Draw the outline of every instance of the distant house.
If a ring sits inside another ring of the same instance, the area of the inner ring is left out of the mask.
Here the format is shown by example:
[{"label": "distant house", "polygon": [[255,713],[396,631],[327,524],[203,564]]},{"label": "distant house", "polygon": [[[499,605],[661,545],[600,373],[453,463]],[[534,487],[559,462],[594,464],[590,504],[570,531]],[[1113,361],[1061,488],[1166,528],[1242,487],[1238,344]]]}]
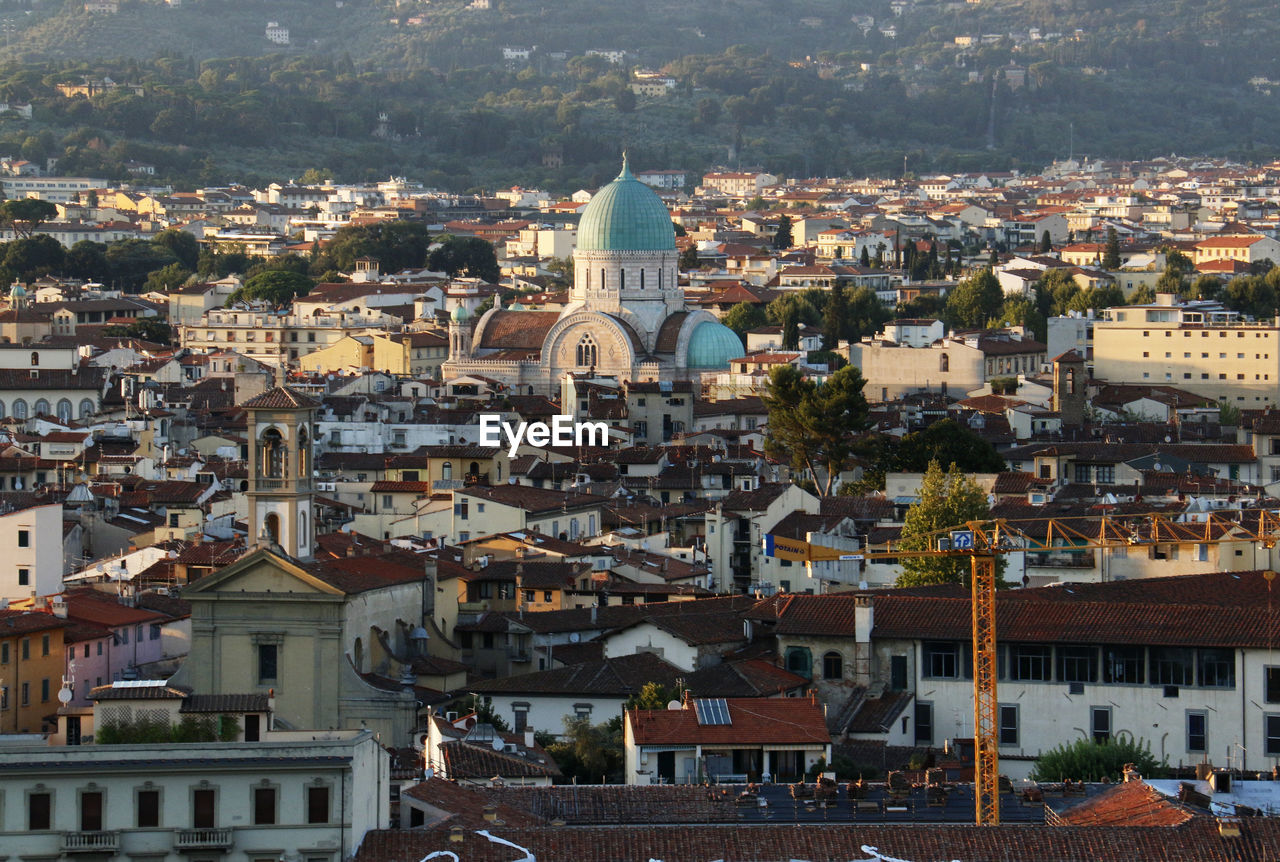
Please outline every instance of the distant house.
[{"label": "distant house", "polygon": [[271,21],[267,25],[265,31],[266,38],[271,42],[278,45],[289,45],[290,41],[289,28],[281,26],[278,22]]}]

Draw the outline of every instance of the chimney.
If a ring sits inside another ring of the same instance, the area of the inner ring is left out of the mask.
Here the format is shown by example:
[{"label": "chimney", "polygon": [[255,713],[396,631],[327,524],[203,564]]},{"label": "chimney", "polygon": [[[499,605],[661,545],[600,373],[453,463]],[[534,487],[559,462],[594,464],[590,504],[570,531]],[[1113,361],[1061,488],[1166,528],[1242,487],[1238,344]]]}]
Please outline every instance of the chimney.
[{"label": "chimney", "polygon": [[524,744],[527,749],[533,749],[535,744],[534,731],[530,730],[524,730]]}]

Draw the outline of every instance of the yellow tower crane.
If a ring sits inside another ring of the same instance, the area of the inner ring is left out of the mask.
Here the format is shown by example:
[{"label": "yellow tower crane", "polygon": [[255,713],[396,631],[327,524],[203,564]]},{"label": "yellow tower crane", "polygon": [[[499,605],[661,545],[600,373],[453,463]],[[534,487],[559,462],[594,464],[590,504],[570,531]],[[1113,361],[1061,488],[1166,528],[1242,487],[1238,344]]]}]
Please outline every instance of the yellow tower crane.
[{"label": "yellow tower crane", "polygon": [[1181,513],[1108,514],[1092,517],[1047,518],[1020,520],[998,519],[970,522],[930,534],[926,543],[916,537],[909,548],[892,542],[888,550],[853,553],[812,543],[768,537],[765,552],[784,558],[809,562],[837,560],[862,560],[910,557],[967,557],[970,561],[973,661],[976,824],[993,826],[1000,823],[999,786],[996,622],[997,554],[1069,552],[1167,544],[1220,544],[1226,542],[1254,543],[1270,550],[1280,541],[1280,514],[1268,509],[1254,508],[1222,510],[1192,515]]}]

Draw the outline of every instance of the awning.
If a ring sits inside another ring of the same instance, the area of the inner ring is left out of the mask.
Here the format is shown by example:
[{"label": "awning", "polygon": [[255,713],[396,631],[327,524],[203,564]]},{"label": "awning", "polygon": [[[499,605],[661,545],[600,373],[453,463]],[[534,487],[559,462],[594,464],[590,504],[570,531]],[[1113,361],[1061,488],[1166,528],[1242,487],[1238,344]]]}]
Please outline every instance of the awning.
[{"label": "awning", "polygon": [[765,744],[761,746],[764,751],[804,751],[818,749],[825,749],[827,743],[812,742],[814,743],[778,744]]},{"label": "awning", "polygon": [[638,750],[642,753],[655,753],[681,751],[692,751],[697,750],[697,745],[641,745]]}]

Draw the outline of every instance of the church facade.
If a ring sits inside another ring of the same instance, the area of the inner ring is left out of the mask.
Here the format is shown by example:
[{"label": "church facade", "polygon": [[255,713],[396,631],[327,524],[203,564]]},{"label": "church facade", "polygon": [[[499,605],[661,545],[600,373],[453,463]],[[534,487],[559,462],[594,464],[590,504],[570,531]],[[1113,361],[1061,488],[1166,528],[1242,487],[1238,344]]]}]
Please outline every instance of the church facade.
[{"label": "church facade", "polygon": [[728,369],[729,360],[744,353],[741,339],[707,311],[688,309],[678,278],[678,256],[671,216],[655,192],[632,175],[624,159],[621,174],[595,194],[581,216],[574,259],[574,281],[566,308],[557,312],[526,311],[517,304],[505,309],[498,304],[475,320],[462,307],[454,310],[449,329],[449,355],[441,370],[446,381],[471,376],[499,382],[520,394],[557,394],[564,374],[575,373],[616,377],[620,381],[697,380],[703,372]]}]

